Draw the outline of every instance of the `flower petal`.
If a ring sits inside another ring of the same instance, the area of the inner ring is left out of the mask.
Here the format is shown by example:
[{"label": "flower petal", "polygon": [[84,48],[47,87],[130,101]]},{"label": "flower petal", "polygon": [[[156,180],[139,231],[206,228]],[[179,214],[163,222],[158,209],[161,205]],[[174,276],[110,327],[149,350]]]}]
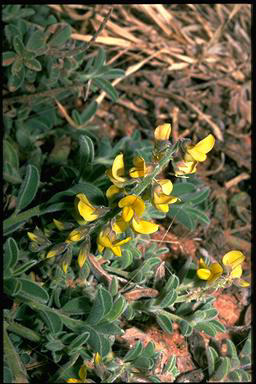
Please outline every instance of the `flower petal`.
[{"label": "flower petal", "polygon": [[215,139],[213,135],[211,134],[210,134],[196,144],[194,147],[196,150],[200,152],[205,154],[209,152],[213,147],[215,143]]},{"label": "flower petal", "polygon": [[123,256],[122,255],[121,248],[120,246],[112,246],[111,249],[114,254],[119,257]]},{"label": "flower petal", "polygon": [[114,179],[120,182],[124,182],[125,181],[124,174],[124,163],[123,154],[121,153],[118,155],[117,155],[113,162],[112,169],[112,175]]},{"label": "flower petal", "polygon": [[[199,151],[195,148],[194,147],[192,148],[188,148],[187,151],[189,155],[191,155],[192,158],[196,161],[201,162],[205,161],[207,157],[204,153]],[[187,159],[185,156],[185,160]]]},{"label": "flower petal", "polygon": [[122,217],[120,216],[118,216],[115,221],[112,225],[112,229],[116,232],[116,234],[122,233],[127,229],[128,225],[128,223],[124,221]]},{"label": "flower petal", "polygon": [[106,196],[109,200],[110,199],[114,196],[122,191],[122,188],[120,188],[115,185],[111,185],[107,190],[106,192]]},{"label": "flower petal", "polygon": [[122,211],[122,217],[125,222],[129,222],[132,218],[134,214],[134,210],[129,206],[125,206]]},{"label": "flower petal", "polygon": [[169,205],[167,204],[155,204],[156,209],[157,209],[162,212],[166,213],[169,212]]},{"label": "flower petal", "polygon": [[158,180],[157,183],[160,184],[162,191],[165,195],[170,195],[170,192],[171,194],[173,188],[173,184],[172,184],[171,180],[165,179],[160,179],[162,180]]},{"label": "flower petal", "polygon": [[205,268],[201,268],[196,271],[198,277],[203,280],[208,280],[211,276],[212,275],[210,270]]},{"label": "flower petal", "polygon": [[132,240],[132,237],[128,237],[122,240],[117,240],[113,242],[113,245],[116,246],[120,246],[124,244],[125,244],[131,240]]},{"label": "flower petal", "polygon": [[159,229],[159,225],[156,224],[148,221],[142,220],[138,220],[138,221],[133,218],[132,221],[132,229],[136,232],[142,234],[151,234],[155,232]]},{"label": "flower petal", "polygon": [[154,132],[154,136],[155,140],[169,140],[169,139],[171,132],[171,124],[165,123],[167,124],[160,125],[156,128]]},{"label": "flower petal", "polygon": [[244,287],[249,287],[250,285],[250,283],[245,280],[242,279],[238,279],[236,282],[239,286]]},{"label": "flower petal", "polygon": [[230,277],[233,278],[240,278],[242,274],[243,270],[242,272],[242,267],[240,263],[239,265],[238,265],[234,268],[232,270],[230,274]]},{"label": "flower petal", "polygon": [[137,215],[140,216],[142,215],[145,209],[145,204],[143,200],[139,197],[135,195],[129,195],[123,198],[118,202],[118,206],[121,208],[125,207],[126,206],[131,206]]},{"label": "flower petal", "polygon": [[234,251],[230,251],[224,255],[222,259],[222,263],[227,266],[231,266],[233,270],[235,268],[245,260],[245,256],[241,251],[233,250]]}]

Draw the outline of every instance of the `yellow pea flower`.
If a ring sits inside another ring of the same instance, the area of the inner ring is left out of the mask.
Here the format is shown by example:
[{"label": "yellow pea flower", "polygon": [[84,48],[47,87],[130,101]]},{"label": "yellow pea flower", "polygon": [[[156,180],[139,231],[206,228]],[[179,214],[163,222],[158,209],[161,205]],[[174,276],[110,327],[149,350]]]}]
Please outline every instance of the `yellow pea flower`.
[{"label": "yellow pea flower", "polygon": [[81,228],[80,228],[72,230],[69,234],[68,237],[65,242],[68,243],[77,242],[83,239],[86,235],[85,230]]},{"label": "yellow pea flower", "polygon": [[170,193],[172,192],[173,186],[172,182],[170,180],[166,179],[161,179],[163,180],[158,180],[157,182],[159,185],[154,188],[153,197],[153,203],[156,208],[157,209],[165,213],[169,211],[169,205],[174,203],[181,199],[177,198],[179,197],[171,196]]},{"label": "yellow pea flower", "polygon": [[210,134],[209,135],[195,145],[194,146],[190,146],[186,149],[186,153],[184,157],[185,162],[201,162],[205,161],[207,157],[206,154],[213,148],[215,141],[214,135]]},{"label": "yellow pea flower", "polygon": [[80,247],[80,250],[78,255],[77,262],[80,268],[82,268],[86,261],[88,253],[89,253],[90,247],[90,240],[89,242],[88,239],[84,241]]},{"label": "yellow pea flower", "polygon": [[140,156],[136,156],[133,160],[134,167],[132,167],[129,171],[129,173],[130,177],[134,178],[138,178],[147,176],[150,172],[151,168],[150,166],[146,166],[144,158]]},{"label": "yellow pea flower", "polygon": [[169,139],[171,132],[171,124],[165,123],[167,124],[160,125],[156,128],[154,132],[154,136],[155,140],[169,140]]},{"label": "yellow pea flower", "polygon": [[156,224],[148,221],[133,218],[131,224],[131,226],[134,232],[141,234],[151,234],[155,232],[159,229],[159,225]]},{"label": "yellow pea flower", "polygon": [[143,200],[139,197],[135,195],[129,195],[122,198],[118,203],[118,207],[123,208],[122,211],[122,217],[125,222],[129,222],[133,217],[135,213],[136,215],[137,216],[141,216],[143,213],[145,209],[145,205]]},{"label": "yellow pea flower", "polygon": [[175,166],[175,176],[182,176],[188,174],[192,174],[196,172],[196,167],[198,163],[199,162],[193,161],[186,161],[182,160],[182,161],[176,163]]},{"label": "yellow pea flower", "polygon": [[98,236],[97,241],[98,246],[98,250],[101,254],[103,252],[105,248],[108,248],[112,250],[112,251],[115,255],[120,257],[122,254],[121,249],[121,245],[123,245],[128,242],[133,238],[129,237],[128,237],[122,240],[117,240],[113,232],[109,231],[101,231]]},{"label": "yellow pea flower", "polygon": [[54,219],[53,218],[53,222],[56,227],[59,231],[61,231],[65,229],[65,227],[64,223],[58,220]]},{"label": "yellow pea flower", "polygon": [[106,174],[113,183],[116,186],[121,188],[125,182],[126,180],[126,178],[124,176],[125,172],[124,163],[124,158],[122,153],[118,154],[120,155],[117,155],[113,162],[111,169],[106,170]]},{"label": "yellow pea flower", "polygon": [[122,216],[117,216],[114,221],[111,225],[112,230],[117,234],[123,233],[128,228],[128,224],[127,222],[123,220]]},{"label": "yellow pea flower", "polygon": [[96,365],[100,364],[102,360],[101,355],[97,352],[94,357],[94,364]]},{"label": "yellow pea flower", "polygon": [[240,286],[242,287],[246,287],[250,286],[250,283],[245,280],[241,279],[242,272],[243,272],[241,264],[242,264],[245,259],[245,255],[240,251],[236,250],[232,250],[234,251],[230,251],[223,256],[222,261],[222,262],[229,270],[230,271],[229,276],[230,279],[236,279],[236,283]]},{"label": "yellow pea flower", "polygon": [[96,220],[98,217],[97,208],[92,205],[84,193],[80,193],[76,195],[75,202],[75,207],[78,214],[79,212],[80,216],[82,216],[85,221],[90,222]]},{"label": "yellow pea flower", "polygon": [[39,239],[38,236],[31,232],[27,232],[27,234],[30,240],[33,241],[38,242]]},{"label": "yellow pea flower", "polygon": [[69,378],[69,379],[65,381],[68,383],[85,383],[88,381],[86,380],[87,374],[87,369],[86,365],[82,365],[80,368],[78,375],[79,375],[80,379],[73,378]]},{"label": "yellow pea flower", "polygon": [[123,188],[120,188],[113,184],[114,185],[112,185],[107,189],[106,193],[106,197],[109,199],[111,199],[116,195],[124,191]]},{"label": "yellow pea flower", "polygon": [[223,269],[221,265],[218,263],[213,263],[208,267],[204,262],[202,258],[201,258],[199,262],[201,268],[198,269],[197,272],[196,271],[198,277],[203,280],[207,280],[209,283],[213,282],[219,278],[222,274],[223,273]]}]

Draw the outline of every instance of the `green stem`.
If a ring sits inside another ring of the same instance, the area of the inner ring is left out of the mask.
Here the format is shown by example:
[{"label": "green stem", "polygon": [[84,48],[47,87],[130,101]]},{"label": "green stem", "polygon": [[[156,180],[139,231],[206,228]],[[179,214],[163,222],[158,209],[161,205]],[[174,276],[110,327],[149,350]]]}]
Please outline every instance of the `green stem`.
[{"label": "green stem", "polygon": [[3,222],[3,226],[4,232],[8,232],[6,231],[12,226],[20,222],[25,221],[32,217],[40,214],[40,205],[36,206],[23,212],[17,215],[14,214]]},{"label": "green stem", "polygon": [[15,349],[9,337],[5,326],[4,333],[4,351],[7,362],[10,370],[11,370],[13,378],[12,381],[14,383],[28,383],[26,371],[20,359],[18,354]]}]

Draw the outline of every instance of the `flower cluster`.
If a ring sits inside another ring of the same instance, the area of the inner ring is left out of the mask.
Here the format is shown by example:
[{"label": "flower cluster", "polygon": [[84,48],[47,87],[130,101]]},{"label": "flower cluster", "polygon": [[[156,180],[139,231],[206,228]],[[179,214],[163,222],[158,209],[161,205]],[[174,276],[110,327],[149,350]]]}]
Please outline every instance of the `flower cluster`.
[{"label": "flower cluster", "polygon": [[245,260],[245,256],[241,251],[234,250],[225,254],[222,258],[222,263],[224,267],[223,269],[221,264],[216,262],[211,264],[208,267],[202,259],[199,260],[200,267],[197,271],[197,275],[200,279],[205,280],[209,283],[212,283],[219,279],[224,273],[224,268],[226,269],[226,275],[225,277],[227,282],[232,282],[233,278],[237,284],[242,287],[249,287],[250,283],[240,278],[243,272],[241,264]]}]

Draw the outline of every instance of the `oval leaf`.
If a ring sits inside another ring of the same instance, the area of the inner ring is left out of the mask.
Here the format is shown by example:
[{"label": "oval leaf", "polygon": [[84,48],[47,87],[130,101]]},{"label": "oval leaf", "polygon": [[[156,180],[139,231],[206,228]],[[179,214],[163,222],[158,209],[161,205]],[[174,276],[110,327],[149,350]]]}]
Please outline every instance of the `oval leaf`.
[{"label": "oval leaf", "polygon": [[25,179],[21,185],[17,199],[16,208],[16,213],[22,210],[28,206],[33,200],[37,192],[40,180],[39,172],[37,168],[34,166],[29,164],[27,167]]}]

